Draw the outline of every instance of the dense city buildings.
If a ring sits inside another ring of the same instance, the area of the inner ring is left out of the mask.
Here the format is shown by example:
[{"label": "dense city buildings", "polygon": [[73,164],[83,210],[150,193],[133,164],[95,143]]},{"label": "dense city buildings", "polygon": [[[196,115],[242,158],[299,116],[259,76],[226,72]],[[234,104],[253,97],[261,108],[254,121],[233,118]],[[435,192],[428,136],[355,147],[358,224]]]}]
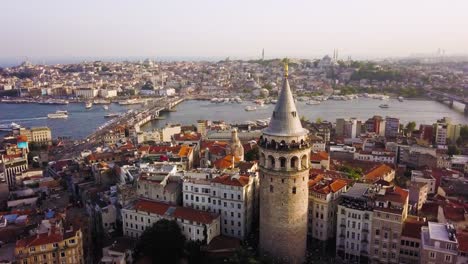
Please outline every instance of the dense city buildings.
[{"label": "dense city buildings", "polygon": [[[291,60],[292,74],[280,71],[281,60],[197,62],[91,62],[54,66],[25,64],[2,70],[0,80],[0,106],[16,103],[20,106],[43,105],[54,109],[45,122],[49,127],[10,122],[1,122],[0,165],[0,255],[12,263],[136,263],[135,251],[144,234],[164,220],[176,224],[188,245],[201,245],[199,251],[210,261],[227,261],[244,251],[260,260],[294,263],[464,263],[468,252],[467,241],[468,127],[452,117],[436,116],[432,122],[417,120],[408,123],[408,113],[401,116],[385,109],[407,101],[397,93],[411,83],[422,97],[436,92],[421,75],[429,76],[434,85],[448,85],[450,79],[463,84],[468,80],[458,74],[444,73],[451,78],[439,78],[439,66],[409,66],[397,63],[341,61],[335,53],[318,60]],[[356,114],[337,114],[328,121],[310,113],[320,103],[339,109],[339,104],[375,102],[382,111]],[[97,113],[107,116],[92,134],[83,138],[62,136],[60,129],[78,129],[69,125],[81,115],[92,117]],[[368,68],[375,72],[400,71],[406,76],[404,80],[381,81],[361,77],[362,71]],[[211,120],[205,114],[220,109],[231,109],[224,120]],[[171,117],[180,114],[194,120],[172,122]],[[464,72],[460,65],[446,65],[453,71]],[[105,112],[118,106],[123,113]],[[68,107],[77,110],[52,112]],[[257,118],[267,112],[271,118]]]}]

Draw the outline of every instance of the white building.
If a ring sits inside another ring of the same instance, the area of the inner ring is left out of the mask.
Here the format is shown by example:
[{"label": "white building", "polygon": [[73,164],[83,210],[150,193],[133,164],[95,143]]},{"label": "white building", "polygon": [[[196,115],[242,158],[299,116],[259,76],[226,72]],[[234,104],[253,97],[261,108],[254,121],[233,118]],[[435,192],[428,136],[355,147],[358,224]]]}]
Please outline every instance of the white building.
[{"label": "white building", "polygon": [[146,228],[151,227],[153,224],[162,219],[173,220],[177,222],[180,227],[182,232],[188,240],[205,242],[205,244],[209,244],[212,239],[220,234],[220,218],[218,214],[201,211],[190,208],[175,206],[160,202],[141,199],[134,204],[130,204],[126,207],[122,209],[123,229],[124,235],[133,238],[139,238]]},{"label": "white building", "polygon": [[79,88],[74,90],[74,93],[76,97],[79,97],[87,99],[96,97],[98,94],[98,90],[93,88]]},{"label": "white building", "polygon": [[111,89],[102,89],[98,91],[100,92],[99,93],[100,97],[106,98],[110,98],[117,97],[117,90]]},{"label": "white building", "polygon": [[243,239],[249,234],[253,218],[254,186],[254,177],[246,176],[240,176],[237,174],[232,176],[228,175],[219,176],[212,179],[208,177],[195,179],[196,178],[185,178],[183,185],[183,203],[184,207],[190,207],[199,210],[203,210],[209,212],[217,212],[221,217],[221,234]]},{"label": "white building", "polygon": [[368,199],[367,194],[368,190],[371,185],[361,183],[357,183],[346,192],[347,193],[342,194],[342,200],[338,206],[337,215],[337,231],[336,239],[337,255],[350,263],[368,260],[370,251],[370,230],[372,230],[372,216],[373,218],[372,208],[368,204]]},{"label": "white building", "polygon": [[411,181],[415,182],[419,182],[426,183],[428,187],[428,194],[436,194],[437,191],[436,186],[436,180],[431,174],[426,171],[412,170],[411,175]]}]

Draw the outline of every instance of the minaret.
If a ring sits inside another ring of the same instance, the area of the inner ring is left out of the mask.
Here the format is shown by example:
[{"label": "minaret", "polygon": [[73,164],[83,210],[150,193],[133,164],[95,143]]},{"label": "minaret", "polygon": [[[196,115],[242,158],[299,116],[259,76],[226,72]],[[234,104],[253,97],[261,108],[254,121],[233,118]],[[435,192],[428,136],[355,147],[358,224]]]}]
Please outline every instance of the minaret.
[{"label": "minaret", "polygon": [[302,127],[289,84],[288,79],[288,65],[285,61],[285,74],[279,98],[272,115],[269,126],[264,130],[259,142],[260,192],[260,246],[261,254],[271,258],[275,261],[281,263],[304,263],[306,255],[307,214],[308,204],[308,185],[310,150],[307,137],[308,131]]},{"label": "minaret", "polygon": [[231,137],[230,152],[232,156],[237,158],[241,161],[245,160],[244,159],[244,149],[240,140],[238,137],[238,132],[236,128],[233,128],[231,132]]}]

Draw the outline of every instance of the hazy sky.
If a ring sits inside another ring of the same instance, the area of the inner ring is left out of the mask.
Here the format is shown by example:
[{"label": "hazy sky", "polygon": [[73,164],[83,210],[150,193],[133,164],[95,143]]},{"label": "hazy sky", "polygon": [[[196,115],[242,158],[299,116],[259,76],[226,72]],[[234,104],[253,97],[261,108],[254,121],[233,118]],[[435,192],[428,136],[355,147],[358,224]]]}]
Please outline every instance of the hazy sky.
[{"label": "hazy sky", "polygon": [[445,49],[447,54],[468,54],[468,0],[282,0],[185,0],[146,1],[134,0],[123,1],[113,0],[78,0],[72,1],[56,0],[6,0],[1,2],[0,29],[0,58],[11,57],[66,57],[195,56],[212,56],[251,57],[260,56],[263,47],[267,57],[279,56],[307,57],[333,53],[333,48],[338,48],[340,54],[358,56],[405,56],[416,53],[434,53],[439,48]]}]

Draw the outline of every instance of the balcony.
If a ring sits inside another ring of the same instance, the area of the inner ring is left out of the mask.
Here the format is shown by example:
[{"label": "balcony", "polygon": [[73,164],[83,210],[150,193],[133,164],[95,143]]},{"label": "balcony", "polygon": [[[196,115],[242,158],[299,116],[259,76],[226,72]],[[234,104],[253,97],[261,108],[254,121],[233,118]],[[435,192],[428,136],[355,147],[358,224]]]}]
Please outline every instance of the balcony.
[{"label": "balcony", "polygon": [[340,227],[345,228],[346,228],[346,224],[345,223],[341,223],[340,226]]},{"label": "balcony", "polygon": [[339,238],[343,238],[344,240],[345,236],[344,234],[340,234],[339,237]]},{"label": "balcony", "polygon": [[361,250],[360,253],[362,255],[368,255],[368,252],[365,250]]},{"label": "balcony", "polygon": [[367,228],[363,228],[362,231],[364,233],[369,233],[369,230]]}]

